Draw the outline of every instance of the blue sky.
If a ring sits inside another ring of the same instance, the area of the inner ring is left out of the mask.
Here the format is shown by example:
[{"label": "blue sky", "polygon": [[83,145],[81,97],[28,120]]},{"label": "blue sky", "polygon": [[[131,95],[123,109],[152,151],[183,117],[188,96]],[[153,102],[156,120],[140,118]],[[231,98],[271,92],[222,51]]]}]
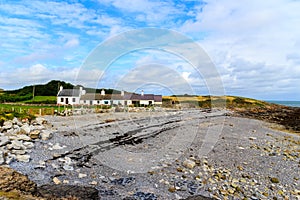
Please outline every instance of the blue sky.
[{"label": "blue sky", "polygon": [[[45,83],[51,80],[61,80],[93,87],[115,87],[121,89],[138,91],[142,89],[152,92],[170,94],[175,93],[187,93],[206,94],[210,92],[207,86],[207,80],[185,60],[173,54],[159,50],[149,50],[143,49],[125,54],[112,62],[109,66],[96,68],[92,70],[84,69],[84,63],[94,49],[98,46],[115,37],[128,31],[150,27],[167,29],[175,31],[191,39],[201,46],[213,62],[223,83],[225,95],[237,95],[269,100],[300,100],[300,1],[290,0],[263,1],[253,0],[238,1],[234,0],[211,0],[207,1],[191,0],[150,0],[101,0],[37,1],[33,0],[11,1],[0,0],[0,88],[7,89],[14,89],[27,85]],[[153,83],[153,77],[158,77]],[[104,57],[100,54],[99,59]]]}]

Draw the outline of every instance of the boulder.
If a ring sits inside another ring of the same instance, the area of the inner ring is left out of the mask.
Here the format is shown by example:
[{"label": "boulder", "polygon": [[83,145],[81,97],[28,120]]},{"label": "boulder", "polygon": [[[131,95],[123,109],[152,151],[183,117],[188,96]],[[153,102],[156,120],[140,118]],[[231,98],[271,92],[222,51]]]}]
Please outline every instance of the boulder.
[{"label": "boulder", "polygon": [[13,128],[13,124],[12,121],[6,121],[3,123],[3,127],[1,127],[5,130],[7,130]]},{"label": "boulder", "polygon": [[69,185],[59,185],[44,185],[40,187],[39,186],[38,191],[41,197],[48,199],[53,198],[60,198],[75,197],[76,199],[83,200],[96,200],[100,199],[99,195],[98,194],[98,190],[92,187],[85,186]]},{"label": "boulder", "polygon": [[38,130],[37,130],[30,132],[29,135],[31,139],[38,139],[40,135],[40,131]]},{"label": "boulder", "polygon": [[0,136],[0,147],[3,146],[4,146],[10,143],[10,141],[8,137],[6,136]]},{"label": "boulder", "polygon": [[12,149],[21,150],[27,149],[26,148],[21,141],[17,140],[14,140],[12,141],[11,142],[10,148]]},{"label": "boulder", "polygon": [[16,158],[18,161],[28,163],[30,160],[30,155],[16,155]]},{"label": "boulder", "polygon": [[39,125],[47,124],[47,120],[46,119],[41,117],[37,117],[35,120],[35,122]]},{"label": "boulder", "polygon": [[13,124],[18,126],[22,126],[22,122],[18,119],[15,117],[14,117],[12,121]]},{"label": "boulder", "polygon": [[29,125],[28,124],[24,124],[21,128],[21,131],[26,134],[29,134],[31,130]]},{"label": "boulder", "polygon": [[43,130],[40,134],[40,138],[43,140],[47,140],[51,139],[53,135],[51,131],[47,130]]},{"label": "boulder", "polygon": [[31,141],[31,138],[29,136],[22,134],[19,135],[18,134],[16,139],[18,140],[27,141]]},{"label": "boulder", "polygon": [[36,192],[37,188],[35,183],[29,180],[27,176],[21,174],[12,169],[2,166],[0,166],[0,178],[1,176],[0,183],[0,190],[6,192],[8,192],[14,190],[20,191],[26,194],[31,194]]},{"label": "boulder", "polygon": [[32,142],[24,142],[23,145],[28,149],[30,149],[34,147],[34,143]]}]

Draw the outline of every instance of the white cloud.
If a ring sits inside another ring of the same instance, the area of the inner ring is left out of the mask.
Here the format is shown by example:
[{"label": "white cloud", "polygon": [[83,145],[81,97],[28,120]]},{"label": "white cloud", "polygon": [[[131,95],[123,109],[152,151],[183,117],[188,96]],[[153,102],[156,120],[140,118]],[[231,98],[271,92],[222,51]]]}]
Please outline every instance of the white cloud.
[{"label": "white cloud", "polygon": [[79,42],[78,38],[72,38],[68,40],[64,45],[64,47],[69,48],[73,48],[78,46],[80,42]]},{"label": "white cloud", "polygon": [[297,25],[300,24],[300,2],[287,0],[271,1],[266,1],[262,2],[257,0],[252,1],[216,0],[212,1],[208,1],[206,5],[194,9],[195,17],[193,20],[187,20],[179,30],[192,35],[203,33],[202,38],[199,42],[212,58],[222,76],[228,94],[245,95],[245,96],[254,95],[258,98],[266,98],[273,95],[279,94],[283,94],[285,88],[285,92],[291,96],[286,98],[300,98],[300,92],[292,89],[300,82],[299,65],[299,59],[295,52],[299,52],[299,46],[295,44],[299,43],[300,27]]}]

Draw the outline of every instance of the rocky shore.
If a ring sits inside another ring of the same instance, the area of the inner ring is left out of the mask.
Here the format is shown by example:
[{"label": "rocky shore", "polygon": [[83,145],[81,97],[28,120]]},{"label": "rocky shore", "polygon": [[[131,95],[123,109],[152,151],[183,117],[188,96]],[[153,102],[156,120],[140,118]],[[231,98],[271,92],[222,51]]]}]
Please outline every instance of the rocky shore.
[{"label": "rocky shore", "polygon": [[[285,126],[296,131],[299,123],[293,126],[293,119],[299,120],[296,109],[291,118],[288,111],[284,111],[281,120],[278,109],[272,113],[264,114],[260,111],[236,110],[232,111],[218,111],[198,110],[131,113],[107,113],[86,115],[70,117],[54,117],[38,118],[32,122],[15,120],[5,122],[0,129],[0,161],[2,166],[0,170],[0,195],[4,199],[147,199],[285,199],[300,199],[300,139],[298,135],[287,133],[272,129],[264,122],[243,117],[263,119],[269,122],[276,122],[282,125],[284,120],[290,122]],[[206,149],[212,145],[212,150],[205,154],[198,149]]]}]

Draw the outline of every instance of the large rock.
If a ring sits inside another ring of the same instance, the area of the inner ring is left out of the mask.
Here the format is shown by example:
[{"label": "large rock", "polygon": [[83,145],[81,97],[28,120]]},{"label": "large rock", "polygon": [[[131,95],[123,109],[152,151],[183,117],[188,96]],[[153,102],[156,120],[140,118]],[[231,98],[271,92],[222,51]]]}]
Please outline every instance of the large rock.
[{"label": "large rock", "polygon": [[27,149],[26,148],[21,141],[17,140],[15,140],[11,141],[11,144],[7,145],[8,147],[8,149],[12,149],[21,150]]},{"label": "large rock", "polygon": [[29,135],[31,139],[38,139],[40,135],[40,131],[38,130],[37,130],[30,132]]},{"label": "large rock", "polygon": [[39,195],[47,199],[54,198],[58,198],[75,197],[76,199],[83,200],[96,200],[100,199],[99,195],[98,194],[98,190],[92,187],[83,186],[67,185],[44,185],[38,188]]},{"label": "large rock", "polygon": [[28,124],[24,124],[21,128],[21,131],[26,134],[29,134],[31,130],[29,125]]},{"label": "large rock", "polygon": [[14,190],[20,191],[24,193],[30,194],[35,193],[37,189],[36,184],[28,179],[28,177],[17,172],[12,169],[2,166],[0,166],[0,191],[8,192]]},{"label": "large rock", "polygon": [[30,141],[31,141],[31,138],[30,137],[26,135],[20,134],[21,135],[17,135],[17,140]]},{"label": "large rock", "polygon": [[3,146],[4,146],[10,143],[10,141],[8,137],[6,136],[0,136],[0,147]]},{"label": "large rock", "polygon": [[12,121],[13,124],[15,125],[22,126],[22,122],[18,119],[15,117]]},{"label": "large rock", "polygon": [[18,161],[28,163],[30,160],[30,155],[16,155],[16,158]]},{"label": "large rock", "polygon": [[2,128],[6,130],[13,128],[13,124],[12,121],[6,121],[3,123],[3,127]]},{"label": "large rock", "polygon": [[40,138],[43,140],[47,140],[51,139],[53,135],[51,131],[47,130],[43,130],[40,134]]},{"label": "large rock", "polygon": [[37,117],[35,120],[35,122],[39,125],[47,124],[47,123],[46,119],[41,117]]}]

